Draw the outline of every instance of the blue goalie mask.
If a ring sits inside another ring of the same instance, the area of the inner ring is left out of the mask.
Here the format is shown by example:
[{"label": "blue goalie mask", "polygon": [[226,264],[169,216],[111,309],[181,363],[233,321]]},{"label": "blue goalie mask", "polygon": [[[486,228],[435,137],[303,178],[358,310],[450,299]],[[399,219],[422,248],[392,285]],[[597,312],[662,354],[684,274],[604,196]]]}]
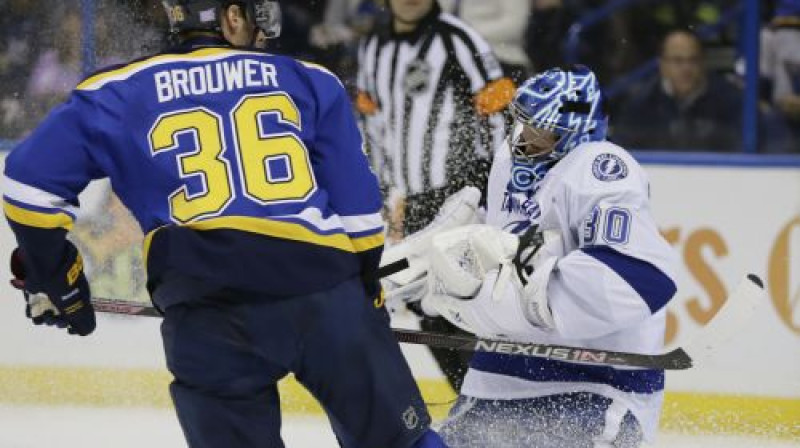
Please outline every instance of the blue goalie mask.
[{"label": "blue goalie mask", "polygon": [[514,188],[522,191],[531,189],[547,172],[553,165],[581,143],[606,140],[608,124],[603,95],[594,73],[585,66],[575,66],[568,69],[550,69],[524,82],[517,90],[510,107],[516,123],[509,142],[513,158],[511,183]]}]

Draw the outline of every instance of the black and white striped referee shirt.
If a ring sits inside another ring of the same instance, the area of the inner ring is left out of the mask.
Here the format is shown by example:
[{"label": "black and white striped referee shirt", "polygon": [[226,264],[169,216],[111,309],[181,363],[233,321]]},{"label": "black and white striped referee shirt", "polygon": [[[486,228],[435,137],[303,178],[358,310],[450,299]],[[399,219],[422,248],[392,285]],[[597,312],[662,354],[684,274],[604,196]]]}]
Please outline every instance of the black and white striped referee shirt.
[{"label": "black and white striped referee shirt", "polygon": [[488,43],[465,23],[436,6],[412,33],[400,34],[389,30],[381,30],[365,38],[360,44],[357,107],[362,114],[365,137],[375,170],[385,185],[401,195],[409,197],[434,190],[442,191],[440,200],[467,184],[485,187],[491,153],[502,141],[505,136],[503,111],[513,96],[514,84],[503,76],[502,70]]}]

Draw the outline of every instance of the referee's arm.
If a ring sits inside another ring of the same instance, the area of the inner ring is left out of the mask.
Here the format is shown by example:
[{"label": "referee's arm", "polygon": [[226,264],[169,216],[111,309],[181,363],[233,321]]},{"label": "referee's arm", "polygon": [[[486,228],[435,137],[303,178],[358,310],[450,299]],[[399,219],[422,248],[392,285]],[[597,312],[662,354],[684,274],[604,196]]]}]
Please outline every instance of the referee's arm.
[{"label": "referee's arm", "polygon": [[479,117],[481,124],[480,135],[488,154],[500,145],[505,137],[505,111],[512,99],[516,88],[512,80],[504,75],[499,62],[487,42],[474,30],[467,28],[461,28],[460,32],[454,33],[452,37],[456,58],[463,71],[468,78],[473,98],[475,110]]}]

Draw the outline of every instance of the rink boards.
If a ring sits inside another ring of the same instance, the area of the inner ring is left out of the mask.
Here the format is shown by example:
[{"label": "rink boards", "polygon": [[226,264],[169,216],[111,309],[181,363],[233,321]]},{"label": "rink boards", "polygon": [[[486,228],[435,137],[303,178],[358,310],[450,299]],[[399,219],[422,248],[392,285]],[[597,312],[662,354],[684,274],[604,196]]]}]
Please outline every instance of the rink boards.
[{"label": "rink boards", "polygon": [[[701,336],[700,328],[711,319],[743,273],[753,272],[764,278],[769,298],[740,333],[717,351],[714,357],[685,372],[669,372],[667,379],[667,397],[662,424],[665,428],[705,432],[740,432],[800,439],[800,209],[800,161],[790,158],[760,159],[741,156],[666,155],[641,154],[651,180],[654,214],[663,232],[682,259],[678,293],[669,308],[667,340],[671,347]],[[1,281],[0,320],[5,337],[0,340],[0,402],[47,404],[169,406],[157,319],[102,316],[97,333],[89,338],[69,338],[53,330],[34,328],[24,320],[20,295]],[[93,188],[84,201],[89,213],[75,229],[90,267],[95,296],[144,299],[138,231],[101,185]],[[434,415],[443,416],[447,403],[453,396],[427,352],[418,346],[404,348]],[[321,412],[293,380],[281,385],[288,412]],[[0,226],[1,257],[6,257],[15,243],[4,221]],[[6,262],[0,259],[0,280],[10,276]],[[398,316],[397,325],[414,324],[409,316]]]}]

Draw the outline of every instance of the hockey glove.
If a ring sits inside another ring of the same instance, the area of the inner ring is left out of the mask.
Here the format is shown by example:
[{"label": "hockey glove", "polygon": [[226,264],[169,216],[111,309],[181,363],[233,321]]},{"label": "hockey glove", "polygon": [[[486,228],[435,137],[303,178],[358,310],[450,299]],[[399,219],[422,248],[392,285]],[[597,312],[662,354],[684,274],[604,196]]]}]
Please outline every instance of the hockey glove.
[{"label": "hockey glove", "polygon": [[420,301],[427,291],[427,277],[429,266],[429,255],[432,238],[436,235],[448,230],[476,222],[479,203],[481,196],[480,190],[473,187],[465,187],[447,199],[437,214],[435,219],[423,229],[407,237],[398,243],[387,247],[383,253],[382,264],[388,264],[405,258],[410,263],[408,268],[384,278],[382,283],[387,295],[387,306],[391,309],[398,309],[407,304]]},{"label": "hockey glove", "polygon": [[549,254],[544,259],[536,257],[544,241],[538,230],[534,229],[520,238],[489,226],[472,226],[472,230],[460,235],[455,231],[436,237],[431,256],[430,294],[423,299],[423,307],[435,309],[452,323],[467,331],[480,336],[521,341],[527,339],[533,329],[548,330],[554,328],[554,321],[547,302],[547,284],[558,258]]},{"label": "hockey glove", "polygon": [[93,332],[96,326],[95,314],[90,299],[91,295],[89,285],[83,271],[82,259],[76,248],[70,242],[67,260],[55,278],[46,285],[48,293],[40,291],[31,291],[26,283],[27,273],[25,266],[23,253],[18,247],[11,253],[11,271],[14,277],[10,282],[13,287],[22,291],[26,301],[26,316],[32,320],[35,325],[45,325],[66,328],[69,334],[74,334],[85,336]]}]

